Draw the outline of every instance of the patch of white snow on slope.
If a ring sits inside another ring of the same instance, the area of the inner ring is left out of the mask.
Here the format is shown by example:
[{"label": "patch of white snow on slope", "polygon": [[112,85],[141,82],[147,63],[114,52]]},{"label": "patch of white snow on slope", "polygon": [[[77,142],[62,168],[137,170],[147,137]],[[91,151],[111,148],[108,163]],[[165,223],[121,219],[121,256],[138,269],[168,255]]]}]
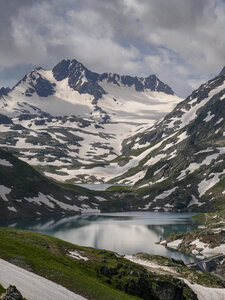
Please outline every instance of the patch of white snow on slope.
[{"label": "patch of white snow on slope", "polygon": [[225,254],[225,244],[222,244],[216,247],[212,248],[209,247],[209,244],[202,242],[198,239],[197,239],[193,241],[192,240],[191,245],[196,245],[194,246],[198,249],[200,249],[199,252],[204,255],[205,254]]},{"label": "patch of white snow on slope", "polygon": [[205,179],[201,181],[198,185],[198,189],[199,195],[200,197],[205,194],[205,192],[215,185],[217,183],[220,181],[220,176],[224,174],[224,170],[223,172],[217,173],[213,173],[209,176],[213,176],[213,177],[207,180]]},{"label": "patch of white snow on slope", "polygon": [[187,125],[193,120],[197,117],[197,111],[207,103],[213,96],[217,94],[225,88],[225,84],[223,81],[223,84],[216,88],[210,91],[207,98],[206,98],[199,103],[198,103],[194,106],[191,107],[189,111],[185,112],[180,119],[181,123],[180,128],[182,128]]},{"label": "patch of white snow on slope", "polygon": [[[181,171],[181,173],[177,178],[177,180],[180,180],[184,178],[187,174],[187,171],[189,174],[200,168],[201,166],[206,165],[210,165],[210,164],[212,161],[217,159],[220,155],[225,154],[225,147],[220,147],[216,149],[219,150],[219,153],[212,154],[208,156],[200,163],[191,163],[186,169]],[[196,155],[205,151],[203,150],[198,153],[194,154]],[[208,150],[206,152],[210,151],[212,150]]]},{"label": "patch of white snow on slope", "polygon": [[178,187],[175,187],[169,190],[165,191],[161,194],[154,198],[156,199],[152,200],[154,201],[167,198],[167,197],[173,193]]},{"label": "patch of white snow on slope", "polygon": [[215,288],[205,287],[198,284],[192,284],[187,280],[184,279],[184,281],[194,292],[197,295],[198,299],[199,300],[224,300],[225,298],[225,289],[223,288]]},{"label": "patch of white snow on slope", "polygon": [[69,256],[78,260],[82,260],[87,261],[88,259],[88,258],[83,256],[77,251],[69,251],[68,257]]},{"label": "patch of white snow on slope", "polygon": [[0,185],[0,196],[4,201],[8,201],[7,197],[5,196],[11,192],[11,189],[7,187],[3,186],[5,185]]},{"label": "patch of white snow on slope", "polygon": [[14,265],[4,260],[0,259],[0,282],[6,289],[10,284],[15,285],[25,298],[32,300],[38,300],[42,299],[49,300],[59,300],[57,299],[64,300],[86,300],[86,298],[82,297],[55,283],[42,277]]},{"label": "patch of white snow on slope", "polygon": [[167,243],[167,247],[175,249],[177,249],[180,244],[181,244],[183,240],[182,239],[178,239],[176,240],[175,240],[171,242]]},{"label": "patch of white snow on slope", "polygon": [[213,115],[211,115],[211,111],[208,112],[206,118],[202,121],[208,122],[214,117],[215,117],[214,113]]},{"label": "patch of white snow on slope", "polygon": [[40,191],[37,197],[28,197],[24,199],[28,201],[29,202],[33,202],[40,205],[44,204],[51,208],[55,208],[55,204],[56,204],[63,209],[67,210],[78,211],[81,209],[75,205],[70,205],[62,202],[56,199],[49,195],[45,195],[42,193]]},{"label": "patch of white snow on slope", "polygon": [[103,167],[98,167],[86,169],[86,168],[70,170],[71,169],[64,168],[60,169],[60,171],[65,173],[68,175],[59,175],[46,172],[45,173],[46,176],[53,178],[57,180],[66,181],[66,180],[74,178],[81,175],[94,176],[98,179],[103,179],[108,181],[109,180],[115,177],[120,176],[125,173],[132,168],[136,167],[142,159],[143,159],[154,150],[159,147],[160,147],[162,143],[166,141],[169,138],[169,136],[152,147],[149,148],[144,151],[138,156],[132,156],[130,160],[126,165],[122,166],[121,166],[117,163],[112,163]]},{"label": "patch of white snow on slope", "polygon": [[163,266],[160,265],[155,263],[156,262],[152,262],[148,260],[144,260],[136,257],[132,255],[125,255],[125,257],[124,258],[138,264],[142,265],[146,267],[148,267],[159,270],[166,271],[173,273],[176,273],[171,267]]},{"label": "patch of white snow on slope", "polygon": [[192,198],[188,205],[188,209],[191,205],[192,206],[194,205],[201,206],[206,203],[204,202],[199,202],[199,200],[193,195],[192,194]]},{"label": "patch of white snow on slope", "polygon": [[118,184],[126,183],[127,184],[133,185],[138,181],[141,179],[143,179],[145,177],[147,170],[143,170],[139,172],[132,176],[128,177],[126,177],[126,178],[119,181]]},{"label": "patch of white snow on slope", "polygon": [[0,159],[0,165],[9,167],[13,167],[13,165],[5,159]]},{"label": "patch of white snow on slope", "polygon": [[219,119],[215,124],[215,125],[219,124],[223,121],[223,117]]}]

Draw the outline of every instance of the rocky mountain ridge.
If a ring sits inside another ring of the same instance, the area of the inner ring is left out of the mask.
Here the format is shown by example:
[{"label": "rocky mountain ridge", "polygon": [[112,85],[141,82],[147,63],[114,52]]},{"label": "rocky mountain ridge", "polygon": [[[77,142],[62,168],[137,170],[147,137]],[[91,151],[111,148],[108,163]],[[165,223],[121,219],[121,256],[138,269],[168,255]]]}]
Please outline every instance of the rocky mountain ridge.
[{"label": "rocky mountain ridge", "polygon": [[[175,108],[162,119],[155,122],[139,123],[147,118],[148,110],[138,119],[136,118],[140,111],[136,108],[142,105],[144,96],[164,97],[155,99],[159,103],[163,99],[162,104],[165,109],[165,99],[177,99],[176,96],[158,92],[137,91],[134,80],[130,87],[125,86],[123,77],[100,75],[87,70],[84,66],[76,61],[70,61],[64,60],[55,67],[52,72],[39,69],[31,73],[14,88],[2,101],[7,111],[10,99],[14,101],[16,96],[31,99],[43,107],[38,107],[26,102],[33,111],[17,111],[16,115],[4,114],[0,116],[2,134],[0,139],[1,147],[19,154],[22,159],[38,168],[43,174],[53,179],[65,182],[78,183],[111,183],[131,186],[128,193],[121,193],[121,187],[118,188],[120,203],[125,203],[120,207],[127,210],[135,209],[159,211],[186,210],[198,210],[217,209],[224,206],[224,157],[225,153],[224,128],[225,74],[219,76],[202,85],[183,101],[179,102]],[[44,105],[59,100],[59,95],[64,98],[63,103],[69,103],[69,96],[74,95],[72,106],[78,109],[77,115],[63,116],[55,115],[51,112],[43,109]],[[87,102],[92,105],[101,105],[101,111],[106,112],[106,107],[113,108],[109,104],[113,98],[113,105],[119,105],[119,110],[107,110],[108,120],[96,117],[96,110],[92,111],[92,115],[87,111],[82,111],[79,105]],[[52,84],[46,89],[47,93],[55,93],[56,89],[58,97],[37,97],[39,88],[43,91],[42,83],[46,87],[42,80],[48,80]],[[121,111],[126,108],[135,102],[133,115],[131,108],[125,116]],[[29,95],[25,95],[32,82],[35,88]],[[128,122],[130,116],[135,117],[135,123]],[[86,93],[82,94],[82,85],[87,87]],[[72,89],[73,94],[66,94],[67,89]],[[144,105],[151,106],[149,99]],[[123,94],[126,89],[129,94]],[[154,116],[158,115],[154,110]],[[89,90],[90,86],[95,88]],[[83,113],[83,117],[78,116]]]},{"label": "rocky mountain ridge", "polygon": [[[6,150],[19,154],[20,158],[32,165],[38,165],[42,170],[45,165],[45,172],[61,166],[100,163],[114,159],[121,154],[121,145],[123,140],[132,135],[138,130],[148,127],[171,110],[180,98],[173,94],[171,89],[154,75],[144,78],[133,77],[107,73],[99,74],[91,71],[75,60],[63,60],[50,71],[38,68],[29,73],[11,90],[0,97],[0,128],[2,133],[0,137],[0,146]],[[55,170],[55,174],[64,174]],[[84,182],[84,178],[76,182]]]}]

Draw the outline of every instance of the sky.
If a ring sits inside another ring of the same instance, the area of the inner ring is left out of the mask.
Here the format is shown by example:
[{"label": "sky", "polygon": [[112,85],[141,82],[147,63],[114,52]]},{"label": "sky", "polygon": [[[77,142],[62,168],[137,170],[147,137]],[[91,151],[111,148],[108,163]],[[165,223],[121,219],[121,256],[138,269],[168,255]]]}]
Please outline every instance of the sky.
[{"label": "sky", "polygon": [[63,58],[75,58],[92,71],[100,72],[111,72],[144,77],[154,73],[164,82],[170,85],[178,95],[185,97],[201,84],[218,74],[225,64],[225,0],[82,0],[0,0],[0,86],[13,86],[28,72],[39,65],[49,70]]}]

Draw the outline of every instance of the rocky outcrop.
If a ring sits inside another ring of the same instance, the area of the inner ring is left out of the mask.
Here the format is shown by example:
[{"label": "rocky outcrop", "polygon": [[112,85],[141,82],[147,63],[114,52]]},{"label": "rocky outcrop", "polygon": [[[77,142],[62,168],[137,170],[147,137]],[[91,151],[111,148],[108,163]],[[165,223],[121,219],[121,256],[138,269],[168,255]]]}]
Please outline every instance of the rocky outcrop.
[{"label": "rocky outcrop", "polygon": [[149,90],[153,91],[162,92],[170,95],[174,95],[173,90],[169,86],[158,79],[156,75],[151,75],[145,78],[135,76],[134,77],[127,75],[121,75],[113,73],[106,73],[100,74],[93,72],[89,70],[79,62],[75,59],[71,60],[67,59],[60,62],[53,68],[53,74],[56,80],[60,81],[68,77],[69,86],[80,93],[87,93],[93,95],[97,99],[101,98],[103,94],[107,94],[106,93],[99,84],[104,80],[105,80],[118,86],[124,85],[129,87],[134,86],[135,90],[142,92],[145,90]]},{"label": "rocky outcrop", "polygon": [[174,278],[170,276],[160,276],[148,271],[142,267],[138,267],[138,270],[133,268],[132,265],[117,264],[117,266],[115,267],[102,266],[100,270],[101,274],[108,278],[107,283],[110,284],[116,284],[116,288],[120,289],[124,291],[129,294],[139,297],[142,299],[173,300],[181,300],[190,299],[197,300],[197,297],[193,291],[182,281],[178,279]]},{"label": "rocky outcrop", "polygon": [[2,87],[1,89],[0,87],[0,98],[2,96],[6,96],[11,90],[8,86],[7,88]]},{"label": "rocky outcrop", "polygon": [[188,267],[194,270],[206,271],[213,274],[223,280],[224,280],[225,276],[225,255],[223,254],[219,254],[221,255],[218,255],[201,260],[188,265]]},{"label": "rocky outcrop", "polygon": [[15,286],[10,285],[6,290],[6,292],[2,299],[3,300],[22,300],[24,299],[22,295]]}]

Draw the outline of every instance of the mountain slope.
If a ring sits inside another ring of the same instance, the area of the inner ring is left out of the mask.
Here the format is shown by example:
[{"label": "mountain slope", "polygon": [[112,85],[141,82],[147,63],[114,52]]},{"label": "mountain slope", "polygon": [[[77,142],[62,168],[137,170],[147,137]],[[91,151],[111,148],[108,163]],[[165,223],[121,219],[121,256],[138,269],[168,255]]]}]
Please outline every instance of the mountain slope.
[{"label": "mountain slope", "polygon": [[[225,171],[225,137],[224,139],[225,131],[225,74],[214,79],[203,85],[175,108],[173,112],[166,116],[163,121],[158,124],[144,135],[137,136],[130,142],[130,150],[139,138],[139,147],[149,145],[150,146],[143,158],[134,172],[137,173],[140,169],[144,174],[136,184],[138,193],[143,199],[141,207],[145,209],[162,210],[172,210],[182,209],[203,210],[216,209],[224,207],[224,195],[225,183],[224,179]],[[123,175],[119,182],[128,182],[132,173],[132,169]],[[155,142],[155,144],[151,149],[151,144]]]},{"label": "mountain slope", "polygon": [[123,142],[122,155],[115,160],[102,166],[91,166],[81,169],[68,170],[72,177],[78,176],[78,171],[85,176],[96,176],[97,181],[103,178],[112,183],[134,185],[133,192],[133,200],[131,195],[124,195],[124,200],[130,198],[130,206],[134,208],[152,210],[205,210],[223,208],[225,196],[225,137],[225,105],[225,75],[221,75],[203,85],[182,102],[177,105],[175,109],[162,120],[150,128],[129,138]]},{"label": "mountain slope", "polygon": [[[144,78],[125,76],[108,73],[98,74],[90,71],[80,63],[75,60],[63,60],[49,71],[38,68],[29,73],[11,90],[0,97],[0,129],[2,133],[0,137],[0,146],[8,151],[17,152],[23,160],[32,165],[37,165],[48,174],[50,169],[57,179],[67,180],[71,179],[75,182],[87,182],[85,178],[73,179],[65,172],[60,170],[65,166],[76,166],[109,161],[121,154],[123,140],[133,135],[138,131],[149,126],[167,114],[180,100],[167,85],[163,83],[154,75]],[[60,179],[60,174],[65,176]]]},{"label": "mountain slope", "polygon": [[[2,113],[13,116],[28,112],[34,114],[49,113],[55,116],[69,116],[74,115],[100,121],[104,123],[110,120],[113,122],[119,120],[123,121],[143,122],[147,120],[158,118],[156,113],[161,114],[168,111],[172,106],[180,100],[174,93],[170,87],[162,82],[154,75],[144,78],[125,76],[121,76],[117,74],[106,73],[100,74],[90,71],[80,63],[75,60],[63,60],[51,70],[47,71],[41,68],[37,68],[28,74],[10,91],[1,97],[0,106]],[[147,114],[152,110],[152,115]]]},{"label": "mountain slope", "polygon": [[[0,257],[30,271],[57,283],[78,294],[88,299],[99,300],[112,300],[116,299],[125,300],[151,299],[160,300],[197,300],[196,294],[180,279],[145,269],[142,265],[136,264],[113,252],[105,250],[82,247],[48,236],[38,233],[13,229],[0,228]],[[207,283],[208,286],[215,285],[219,287],[221,286],[220,282],[213,277],[205,276],[201,275],[203,282],[210,278]],[[27,298],[26,289],[20,289]],[[30,281],[28,278],[28,284],[30,288]],[[50,289],[52,286],[49,282]],[[18,273],[18,268],[15,268]]]},{"label": "mountain slope", "polygon": [[[83,212],[98,212],[100,203],[107,200],[98,196],[103,194],[100,192],[92,192],[89,190],[74,186],[56,184],[41,175],[30,166],[16,158],[11,154],[0,149],[0,219],[5,219],[25,217],[35,217],[59,215],[77,214]],[[106,197],[110,200],[109,196]]]}]

